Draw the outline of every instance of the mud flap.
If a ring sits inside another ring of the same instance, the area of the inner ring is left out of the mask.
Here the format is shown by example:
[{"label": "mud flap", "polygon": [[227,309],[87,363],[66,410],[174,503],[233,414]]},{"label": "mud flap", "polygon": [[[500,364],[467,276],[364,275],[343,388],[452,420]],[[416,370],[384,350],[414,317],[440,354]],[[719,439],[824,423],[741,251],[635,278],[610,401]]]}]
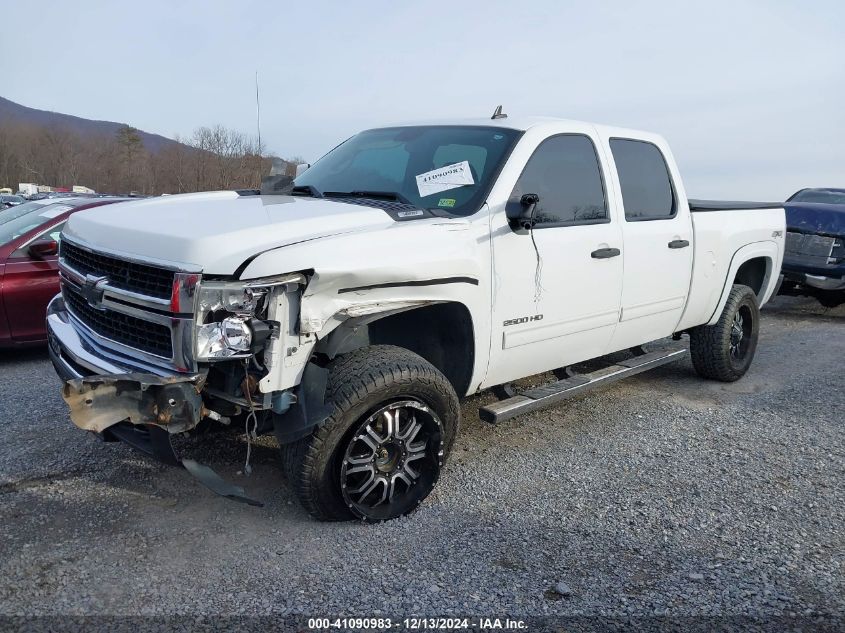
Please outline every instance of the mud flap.
[{"label": "mud flap", "polygon": [[332,412],[332,408],[325,401],[328,379],[328,370],[310,362],[306,367],[301,382],[296,391],[297,399],[284,413],[273,415],[274,431],[280,445],[293,442],[306,436],[315,427],[323,423]]}]

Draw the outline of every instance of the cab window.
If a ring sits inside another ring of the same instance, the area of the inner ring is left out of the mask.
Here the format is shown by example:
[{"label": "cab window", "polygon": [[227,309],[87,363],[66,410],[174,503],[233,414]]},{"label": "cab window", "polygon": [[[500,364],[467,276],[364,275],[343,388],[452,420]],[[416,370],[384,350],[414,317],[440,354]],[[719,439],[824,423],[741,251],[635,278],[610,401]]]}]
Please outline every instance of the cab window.
[{"label": "cab window", "polygon": [[629,139],[610,139],[610,146],[620,181],[626,220],[633,221],[669,219],[676,215],[676,201],[667,165],[661,152],[657,146],[649,142]]},{"label": "cab window", "polygon": [[508,206],[520,206],[522,196],[526,194],[537,194],[539,198],[534,214],[535,228],[589,224],[609,222],[605,191],[601,170],[595,146],[588,136],[577,134],[566,134],[548,138],[539,145],[527,163],[508,201]]}]

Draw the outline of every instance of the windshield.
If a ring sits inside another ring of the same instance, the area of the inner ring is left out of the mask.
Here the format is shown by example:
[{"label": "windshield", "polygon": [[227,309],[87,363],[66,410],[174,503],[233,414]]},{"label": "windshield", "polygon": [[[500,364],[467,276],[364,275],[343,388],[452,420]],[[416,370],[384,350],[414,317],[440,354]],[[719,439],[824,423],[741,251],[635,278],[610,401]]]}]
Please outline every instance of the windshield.
[{"label": "windshield", "polygon": [[0,210],[0,224],[3,224],[37,209],[45,207],[45,201],[32,201],[3,210]]},{"label": "windshield", "polygon": [[807,189],[797,193],[788,201],[795,202],[819,203],[834,204],[845,204],[845,191],[839,191],[819,189]]},{"label": "windshield", "polygon": [[362,132],[333,149],[293,182],[293,186],[311,191],[312,195],[335,196],[345,194],[393,199],[424,208],[438,208],[459,214],[471,214],[481,206],[497,173],[521,132],[505,128],[472,126],[419,126],[376,129]]},{"label": "windshield", "polygon": [[[21,236],[38,227],[73,207],[66,203],[57,203],[46,205],[36,205],[26,210],[22,213],[20,211],[33,203],[27,203],[0,213],[0,246],[8,244]],[[8,213],[15,217],[7,217]]]}]

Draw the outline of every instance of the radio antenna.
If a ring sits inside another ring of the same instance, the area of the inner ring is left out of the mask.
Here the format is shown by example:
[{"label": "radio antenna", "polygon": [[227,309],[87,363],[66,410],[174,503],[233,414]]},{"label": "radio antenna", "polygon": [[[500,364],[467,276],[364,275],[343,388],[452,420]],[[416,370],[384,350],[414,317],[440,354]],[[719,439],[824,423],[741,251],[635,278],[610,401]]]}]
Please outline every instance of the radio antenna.
[{"label": "radio antenna", "polygon": [[261,137],[260,122],[260,96],[259,91],[258,72],[256,69],[255,76],[255,85],[256,107],[257,126],[258,148],[258,153],[260,157],[262,153]]}]

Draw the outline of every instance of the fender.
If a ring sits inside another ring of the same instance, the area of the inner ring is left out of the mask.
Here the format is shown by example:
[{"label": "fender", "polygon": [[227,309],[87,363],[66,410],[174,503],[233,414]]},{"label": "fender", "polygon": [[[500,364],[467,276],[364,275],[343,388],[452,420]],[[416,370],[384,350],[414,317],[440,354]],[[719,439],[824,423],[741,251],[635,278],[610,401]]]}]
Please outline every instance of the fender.
[{"label": "fender", "polygon": [[718,321],[726,303],[735,278],[740,267],[744,263],[752,259],[762,257],[766,259],[767,265],[765,277],[762,286],[762,296],[758,297],[760,306],[764,305],[770,298],[776,286],[777,275],[779,271],[774,271],[774,262],[778,261],[778,244],[773,241],[761,241],[746,245],[737,250],[732,257],[728,272],[724,281],[722,292],[707,325],[713,325]]}]

